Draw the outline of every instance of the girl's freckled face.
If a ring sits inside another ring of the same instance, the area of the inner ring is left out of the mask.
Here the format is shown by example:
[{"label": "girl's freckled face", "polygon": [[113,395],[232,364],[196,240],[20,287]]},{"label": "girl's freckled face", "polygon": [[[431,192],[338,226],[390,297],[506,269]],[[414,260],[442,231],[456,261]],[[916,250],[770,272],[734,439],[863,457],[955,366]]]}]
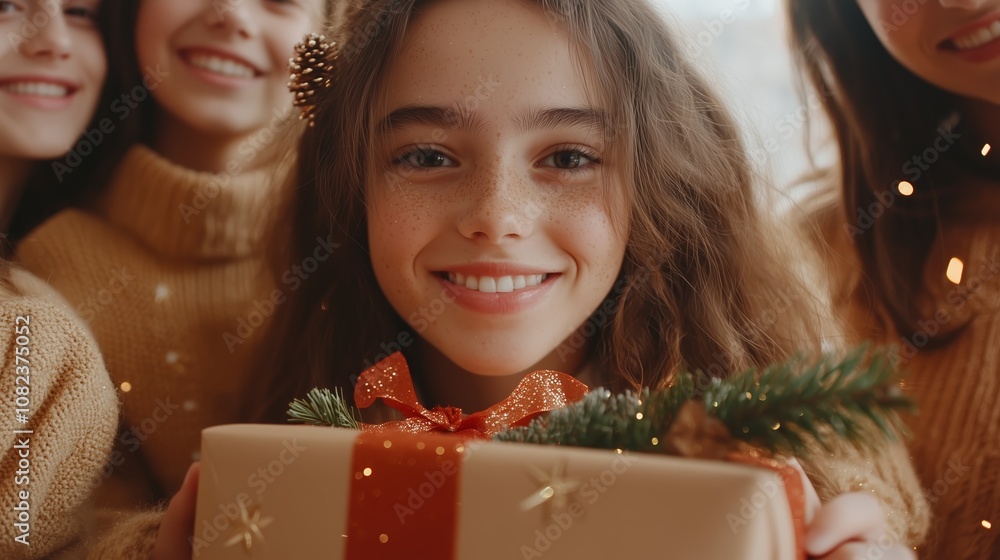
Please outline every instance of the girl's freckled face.
[{"label": "girl's freckled face", "polygon": [[607,298],[623,262],[628,225],[624,189],[602,132],[605,111],[589,93],[595,91],[564,30],[551,25],[540,8],[512,0],[447,0],[431,3],[411,22],[403,50],[389,67],[386,112],[376,116],[384,149],[371,155],[379,171],[367,187],[370,251],[378,283],[395,310],[428,342],[464,370],[486,375],[509,375],[536,367],[571,368],[571,348],[559,348]]}]

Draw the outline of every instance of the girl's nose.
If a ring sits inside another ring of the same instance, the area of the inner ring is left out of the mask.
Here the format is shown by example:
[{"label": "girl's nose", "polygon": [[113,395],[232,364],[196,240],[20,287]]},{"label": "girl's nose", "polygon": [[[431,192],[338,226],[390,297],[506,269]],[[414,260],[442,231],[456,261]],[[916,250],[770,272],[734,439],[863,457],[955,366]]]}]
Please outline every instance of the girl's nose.
[{"label": "girl's nose", "polygon": [[475,240],[483,240],[494,244],[529,236],[532,232],[536,221],[541,214],[539,202],[532,197],[528,181],[498,167],[483,173],[474,179],[468,191],[469,203],[462,213],[458,227],[461,234],[467,238]]},{"label": "girl's nose", "polygon": [[[48,20],[45,24],[36,27],[37,32],[26,39],[24,43],[25,55],[35,57],[68,58],[71,52],[72,43],[67,23],[62,11],[57,11],[49,15]],[[44,13],[39,9],[38,13]]]},{"label": "girl's nose", "polygon": [[245,39],[257,36],[258,30],[252,11],[245,1],[229,2],[221,2],[217,0],[213,0],[205,9],[206,22],[210,27],[237,34]]}]

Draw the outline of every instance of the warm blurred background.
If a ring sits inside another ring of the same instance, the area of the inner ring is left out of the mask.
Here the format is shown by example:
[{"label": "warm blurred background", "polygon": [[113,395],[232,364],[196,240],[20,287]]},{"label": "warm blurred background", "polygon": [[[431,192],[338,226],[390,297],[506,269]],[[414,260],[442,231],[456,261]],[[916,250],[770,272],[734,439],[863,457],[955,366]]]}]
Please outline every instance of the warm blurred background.
[{"label": "warm blurred background", "polygon": [[686,32],[685,45],[689,53],[705,65],[707,70],[718,79],[721,93],[731,102],[730,107],[743,121],[746,126],[750,151],[761,168],[768,172],[776,185],[784,189],[809,169],[804,140],[807,128],[804,122],[807,115],[812,118],[814,138],[822,138],[822,113],[814,98],[811,105],[800,99],[797,82],[794,78],[783,15],[783,0],[653,0]]}]

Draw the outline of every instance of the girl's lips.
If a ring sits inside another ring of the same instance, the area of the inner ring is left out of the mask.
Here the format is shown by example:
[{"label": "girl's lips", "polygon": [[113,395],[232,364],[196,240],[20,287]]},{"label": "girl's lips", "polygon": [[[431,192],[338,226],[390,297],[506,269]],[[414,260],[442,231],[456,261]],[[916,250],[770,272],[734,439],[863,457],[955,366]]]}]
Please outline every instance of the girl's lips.
[{"label": "girl's lips", "polygon": [[80,88],[78,84],[64,79],[45,76],[38,76],[24,75],[0,78],[0,91],[23,104],[40,109],[51,110],[60,110],[71,106],[75,95]]},{"label": "girl's lips", "polygon": [[974,21],[956,30],[948,37],[941,42],[942,45],[948,43],[956,43],[968,38],[974,38],[976,34],[985,29],[987,30],[997,22],[1000,21],[1000,13],[996,13],[981,17]]},{"label": "girl's lips", "polygon": [[214,85],[229,88],[243,87],[264,73],[248,61],[231,53],[209,48],[198,47],[181,49],[178,53],[178,57],[191,72],[201,79]]},{"label": "girl's lips", "polygon": [[[440,273],[435,275],[445,292],[459,305],[470,310],[482,313],[495,314],[509,314],[524,311],[539,303],[559,279],[562,274],[547,274],[539,281],[529,286],[527,278],[523,288],[504,291],[486,292],[453,282],[455,273]],[[499,284],[501,279],[506,277],[492,278],[484,276],[476,279],[489,278],[496,281],[496,288],[500,288]],[[517,282],[511,277],[513,282]]]},{"label": "girl's lips", "polygon": [[451,272],[446,275],[448,281],[458,286],[463,286],[471,290],[475,290],[485,293],[508,293],[536,286],[540,284],[547,278],[548,274],[543,274],[488,276],[467,275],[459,272]]},{"label": "girl's lips", "polygon": [[947,53],[958,56],[970,62],[985,62],[1000,56],[1000,14],[984,18],[964,27],[939,44],[939,49]]}]

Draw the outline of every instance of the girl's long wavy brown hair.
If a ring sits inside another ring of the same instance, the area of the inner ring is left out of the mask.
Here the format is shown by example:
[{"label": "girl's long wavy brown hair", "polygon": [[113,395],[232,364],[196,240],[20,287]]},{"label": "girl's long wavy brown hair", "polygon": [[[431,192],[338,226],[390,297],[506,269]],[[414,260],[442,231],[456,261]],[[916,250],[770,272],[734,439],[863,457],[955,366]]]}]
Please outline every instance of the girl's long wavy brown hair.
[{"label": "girl's long wavy brown hair", "polygon": [[[843,279],[856,285],[834,287],[841,297],[854,298],[865,307],[876,305],[887,314],[887,324],[875,328],[893,327],[901,334],[908,337],[918,330],[922,271],[938,229],[937,216],[941,207],[955,195],[949,185],[958,172],[950,152],[941,153],[940,160],[916,176],[907,163],[934,145],[944,123],[958,110],[958,97],[920,79],[894,59],[884,47],[855,0],[787,0],[793,52],[800,69],[821,98],[839,148],[839,169],[830,185],[839,189],[839,195],[818,197],[826,202],[811,210],[813,217],[835,235],[850,235],[861,266],[861,279]],[[904,198],[895,190],[900,180],[915,182],[915,194]]]},{"label": "girl's long wavy brown hair", "polygon": [[[542,0],[537,3],[552,23],[568,33],[581,63],[593,66],[597,92],[611,115],[607,143],[621,158],[631,215],[625,259],[613,297],[616,311],[607,321],[597,321],[591,355],[618,388],[663,385],[679,367],[696,368],[719,376],[817,348],[813,316],[805,310],[810,302],[755,201],[753,173],[736,125],[705,81],[683,55],[678,42],[657,13],[642,0]],[[354,375],[409,327],[396,315],[377,286],[368,251],[365,186],[375,169],[370,157],[375,136],[375,109],[383,107],[387,67],[403,44],[408,22],[424,3],[417,0],[367,0],[349,10],[344,25],[330,34],[340,42],[335,81],[317,105],[316,124],[301,140],[292,205],[284,219],[290,244],[281,244],[278,278],[311,256],[323,237],[339,245],[329,260],[301,284],[284,284],[289,300],[278,307],[271,326],[271,335],[245,403],[248,420],[283,421],[288,403],[315,386],[351,388]]]}]

